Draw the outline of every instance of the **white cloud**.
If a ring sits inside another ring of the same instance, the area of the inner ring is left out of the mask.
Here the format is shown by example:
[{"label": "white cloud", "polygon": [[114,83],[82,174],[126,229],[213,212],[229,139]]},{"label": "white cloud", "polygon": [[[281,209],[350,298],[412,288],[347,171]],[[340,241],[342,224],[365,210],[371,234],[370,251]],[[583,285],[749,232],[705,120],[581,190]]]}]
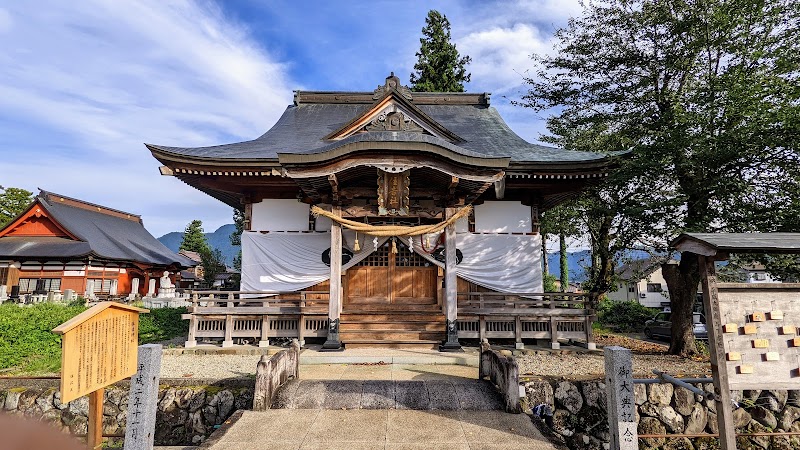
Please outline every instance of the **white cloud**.
[{"label": "white cloud", "polygon": [[[0,63],[0,115],[5,123],[0,128],[33,128],[27,148],[0,147],[0,155],[5,162],[1,184],[13,186],[36,186],[144,215],[147,226],[156,235],[181,228],[194,217],[208,221],[207,229],[230,221],[230,208],[172,178],[160,178],[156,169],[158,165],[141,143],[146,142],[179,146],[211,145],[257,137],[276,121],[292,98],[285,67],[254,42],[244,26],[229,19],[214,5],[183,2],[94,0],[77,2],[15,2],[8,6],[10,12],[0,11],[0,33],[14,22],[14,33],[4,34]],[[60,147],[68,148],[66,157],[53,157]]]},{"label": "white cloud", "polygon": [[471,55],[472,61],[470,68],[474,85],[492,85],[495,90],[505,92],[522,84],[527,71],[532,67],[531,54],[545,54],[551,46],[550,41],[550,36],[542,33],[535,26],[527,24],[516,24],[509,28],[494,27],[490,29],[475,31],[460,39],[459,44],[463,49],[463,54]]}]

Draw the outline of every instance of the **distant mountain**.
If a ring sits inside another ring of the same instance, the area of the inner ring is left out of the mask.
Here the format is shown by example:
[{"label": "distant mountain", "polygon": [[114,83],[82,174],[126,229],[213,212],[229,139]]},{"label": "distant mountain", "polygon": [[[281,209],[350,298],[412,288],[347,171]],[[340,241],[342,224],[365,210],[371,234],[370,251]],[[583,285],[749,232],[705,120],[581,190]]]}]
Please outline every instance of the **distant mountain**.
[{"label": "distant mountain", "polygon": [[[588,276],[587,271],[591,264],[591,250],[582,250],[575,252],[569,252],[567,257],[569,278],[570,282],[583,282],[587,280]],[[553,253],[548,253],[548,270],[550,274],[558,277],[560,276],[559,255],[558,251]],[[622,258],[625,260],[635,260],[648,258],[650,254],[642,250],[627,250]],[[619,262],[621,265],[624,261]]]},{"label": "distant mountain", "polygon": [[[235,230],[235,224],[228,224],[220,227],[212,233],[205,233],[206,240],[211,248],[218,249],[222,252],[223,257],[227,266],[232,267],[234,258],[238,255],[240,247],[231,245],[229,237]],[[158,238],[159,241],[173,251],[177,252],[183,239],[184,232],[170,232]]]}]

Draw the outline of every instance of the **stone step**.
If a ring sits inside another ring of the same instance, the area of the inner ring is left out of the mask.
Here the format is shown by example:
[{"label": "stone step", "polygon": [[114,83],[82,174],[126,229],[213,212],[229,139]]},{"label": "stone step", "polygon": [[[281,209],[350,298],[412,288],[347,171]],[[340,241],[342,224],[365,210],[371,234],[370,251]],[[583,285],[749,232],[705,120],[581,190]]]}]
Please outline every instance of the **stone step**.
[{"label": "stone step", "polygon": [[420,320],[407,320],[397,321],[375,320],[355,320],[351,321],[340,321],[340,332],[350,331],[373,330],[392,330],[415,331],[444,331],[444,325],[442,321]]},{"label": "stone step", "polygon": [[422,380],[292,380],[282,386],[277,392],[272,408],[301,409],[330,409],[334,410],[369,409],[457,410],[503,410],[503,404],[500,395],[489,381],[455,377],[446,379]]}]

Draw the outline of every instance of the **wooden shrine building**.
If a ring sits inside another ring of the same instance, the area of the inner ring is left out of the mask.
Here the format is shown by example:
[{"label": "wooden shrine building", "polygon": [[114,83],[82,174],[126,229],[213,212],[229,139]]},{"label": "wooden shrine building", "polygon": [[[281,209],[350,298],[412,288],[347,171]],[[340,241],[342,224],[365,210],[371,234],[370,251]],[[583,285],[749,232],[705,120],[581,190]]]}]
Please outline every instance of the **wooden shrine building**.
[{"label": "wooden shrine building", "polygon": [[235,208],[244,209],[246,220],[243,238],[242,291],[217,304],[209,296],[192,310],[189,346],[199,338],[223,337],[223,345],[232,345],[235,338],[257,338],[263,345],[270,336],[327,337],[325,347],[380,345],[442,345],[442,349],[459,349],[458,338],[496,337],[541,338],[575,336],[590,341],[590,320],[577,297],[555,299],[542,295],[540,214],[603,178],[614,163],[614,155],[569,151],[528,143],[510,129],[490,103],[490,94],[412,92],[392,74],[373,92],[343,92],[295,91],[294,102],[271,129],[255,140],[209,147],[189,148],[145,144],[162,165],[161,174],[172,176]]},{"label": "wooden shrine building", "polygon": [[159,280],[165,271],[175,272],[187,267],[194,266],[194,262],[171,251],[157,240],[145,229],[140,216],[41,190],[30,206],[20,215],[0,230],[0,288],[12,297],[27,294],[45,295],[51,292],[63,293],[66,289],[85,297],[122,297],[131,294],[147,294],[150,279]]}]

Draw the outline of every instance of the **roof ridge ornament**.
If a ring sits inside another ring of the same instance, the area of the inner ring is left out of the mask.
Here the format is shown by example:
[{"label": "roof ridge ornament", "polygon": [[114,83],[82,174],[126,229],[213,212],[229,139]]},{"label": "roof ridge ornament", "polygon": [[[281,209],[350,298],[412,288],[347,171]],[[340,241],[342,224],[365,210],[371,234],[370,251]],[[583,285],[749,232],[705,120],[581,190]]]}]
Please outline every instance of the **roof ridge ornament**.
[{"label": "roof ridge ornament", "polygon": [[406,86],[400,85],[400,79],[391,71],[390,74],[385,80],[385,84],[382,86],[379,85],[373,94],[373,100],[377,100],[385,96],[387,92],[393,90],[408,100],[412,100],[412,91]]}]

